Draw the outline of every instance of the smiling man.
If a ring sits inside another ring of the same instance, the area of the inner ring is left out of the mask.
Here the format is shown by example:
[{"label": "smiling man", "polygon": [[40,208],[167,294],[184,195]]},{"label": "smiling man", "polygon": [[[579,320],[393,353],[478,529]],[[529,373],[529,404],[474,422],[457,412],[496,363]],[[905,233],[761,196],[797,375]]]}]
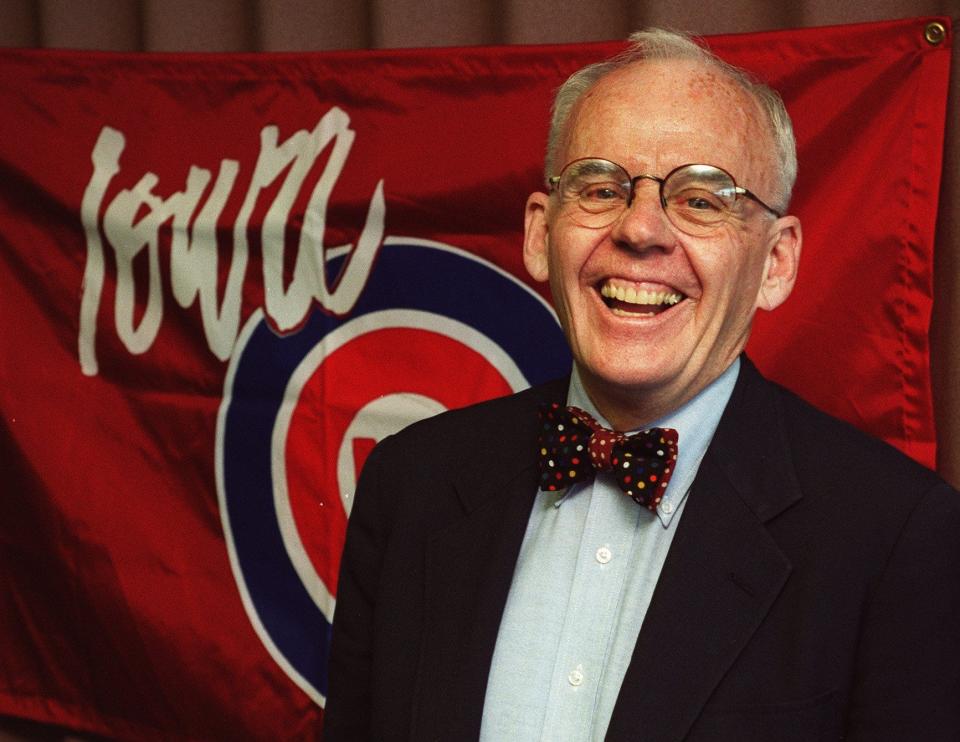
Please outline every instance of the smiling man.
[{"label": "smiling man", "polygon": [[548,281],[574,360],[571,378],[416,424],[377,447],[365,466],[348,530],[335,616],[325,739],[558,740],[794,740],[960,740],[960,496],[931,473],[889,448],[826,416],[762,377],[742,354],[756,310],[775,310],[792,292],[801,250],[801,223],[787,212],[797,165],[790,120],[778,96],[681,35],[654,30],[635,34],[627,53],[574,74],[558,92],[548,148],[546,191],[532,194],[526,204],[524,262],[534,280]]},{"label": "smiling man", "polygon": [[[551,194],[534,193],[527,203],[525,263],[535,280],[549,280],[557,309],[589,397],[620,431],[645,425],[691,399],[731,365],[745,345],[755,308],[773,309],[789,296],[800,255],[800,222],[794,217],[781,217],[750,191],[738,193],[735,177],[785,208],[796,169],[789,121],[778,98],[762,97],[776,106],[773,116],[763,109],[746,77],[694,58],[654,60],[620,67],[602,76],[567,109],[549,155]],[[784,157],[777,149],[778,137],[789,140]],[[650,46],[670,37],[648,34]],[[588,80],[597,69],[581,74]]]}]

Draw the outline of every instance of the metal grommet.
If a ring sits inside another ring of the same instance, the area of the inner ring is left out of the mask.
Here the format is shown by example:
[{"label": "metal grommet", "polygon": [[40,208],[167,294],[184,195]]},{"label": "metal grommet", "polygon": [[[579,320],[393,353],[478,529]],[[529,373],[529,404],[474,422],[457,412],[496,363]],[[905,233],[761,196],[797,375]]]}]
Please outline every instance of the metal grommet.
[{"label": "metal grommet", "polygon": [[946,29],[944,25],[938,21],[932,21],[925,26],[924,31],[924,37],[929,44],[936,46],[942,43],[946,36]]}]

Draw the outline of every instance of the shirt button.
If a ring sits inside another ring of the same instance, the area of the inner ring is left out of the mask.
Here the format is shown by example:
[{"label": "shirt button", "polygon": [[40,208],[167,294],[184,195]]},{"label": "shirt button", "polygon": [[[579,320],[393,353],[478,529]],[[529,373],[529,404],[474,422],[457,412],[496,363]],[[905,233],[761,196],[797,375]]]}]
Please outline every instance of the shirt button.
[{"label": "shirt button", "polygon": [[607,564],[612,558],[612,553],[610,549],[606,546],[602,546],[597,549],[595,556],[596,560],[601,564]]},{"label": "shirt button", "polygon": [[669,502],[661,504],[661,508],[665,514],[670,514],[674,511],[673,505]]},{"label": "shirt button", "polygon": [[571,671],[568,675],[568,681],[571,685],[576,687],[581,685],[584,679],[584,676],[580,668],[582,666],[578,666],[578,668]]}]

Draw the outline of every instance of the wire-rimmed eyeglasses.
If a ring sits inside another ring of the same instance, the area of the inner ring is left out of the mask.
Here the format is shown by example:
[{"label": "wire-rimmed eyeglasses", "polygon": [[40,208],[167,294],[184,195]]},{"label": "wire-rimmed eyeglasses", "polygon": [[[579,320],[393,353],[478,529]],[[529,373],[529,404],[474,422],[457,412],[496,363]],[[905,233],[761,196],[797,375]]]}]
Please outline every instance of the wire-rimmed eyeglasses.
[{"label": "wire-rimmed eyeglasses", "polygon": [[748,190],[738,186],[730,173],[716,166],[701,164],[686,164],[673,169],[663,178],[646,174],[631,177],[623,167],[608,160],[596,158],[581,158],[569,162],[559,174],[548,179],[549,184],[557,191],[564,202],[574,202],[579,206],[573,217],[580,225],[589,228],[604,228],[615,222],[632,205],[638,180],[650,180],[659,183],[659,199],[666,216],[676,228],[690,235],[702,236],[710,233],[733,214],[739,197],[749,198],[778,218],[783,215]]}]

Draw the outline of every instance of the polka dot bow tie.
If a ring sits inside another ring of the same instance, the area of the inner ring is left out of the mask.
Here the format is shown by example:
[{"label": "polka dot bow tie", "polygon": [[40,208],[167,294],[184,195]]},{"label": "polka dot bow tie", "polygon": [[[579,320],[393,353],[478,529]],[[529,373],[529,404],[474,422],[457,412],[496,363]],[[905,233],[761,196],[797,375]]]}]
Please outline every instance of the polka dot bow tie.
[{"label": "polka dot bow tie", "polygon": [[540,450],[540,490],[555,491],[593,476],[595,471],[612,471],[620,488],[640,505],[655,512],[664,493],[676,463],[678,434],[675,429],[653,428],[630,436],[604,428],[588,413],[576,407],[564,408],[554,403],[542,405],[539,411],[541,426],[539,438]]}]

